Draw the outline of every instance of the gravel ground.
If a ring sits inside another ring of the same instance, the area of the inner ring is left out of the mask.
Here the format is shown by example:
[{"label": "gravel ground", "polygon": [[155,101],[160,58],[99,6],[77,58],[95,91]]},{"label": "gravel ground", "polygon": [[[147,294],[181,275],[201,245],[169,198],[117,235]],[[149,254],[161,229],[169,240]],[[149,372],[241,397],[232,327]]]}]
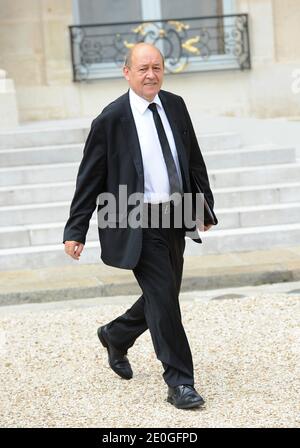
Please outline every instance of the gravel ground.
[{"label": "gravel ground", "polygon": [[108,366],[106,350],[100,345],[96,335],[97,327],[108,322],[127,309],[125,304],[95,305],[76,306],[75,302],[54,306],[36,305],[30,308],[7,307],[0,312],[0,352],[1,406],[0,411],[1,427],[168,427],[172,428],[215,427],[300,427],[300,373],[299,369],[300,335],[300,295],[274,294],[261,294],[239,299],[201,301],[184,299],[181,303],[183,320],[192,350],[195,370],[195,387],[206,400],[206,407],[190,410],[178,410],[166,401],[167,387],[162,377],[162,368],[154,353],[149,332],[144,333],[128,352],[134,374],[130,382],[119,378]]}]

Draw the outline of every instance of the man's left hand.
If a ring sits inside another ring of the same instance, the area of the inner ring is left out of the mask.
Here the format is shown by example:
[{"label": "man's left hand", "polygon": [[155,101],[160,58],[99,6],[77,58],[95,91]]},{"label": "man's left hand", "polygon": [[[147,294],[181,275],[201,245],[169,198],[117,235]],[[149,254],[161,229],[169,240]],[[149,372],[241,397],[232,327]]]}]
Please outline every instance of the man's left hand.
[{"label": "man's left hand", "polygon": [[213,225],[212,224],[204,225],[202,222],[201,224],[197,226],[198,230],[202,232],[202,231],[206,231],[210,229]]}]

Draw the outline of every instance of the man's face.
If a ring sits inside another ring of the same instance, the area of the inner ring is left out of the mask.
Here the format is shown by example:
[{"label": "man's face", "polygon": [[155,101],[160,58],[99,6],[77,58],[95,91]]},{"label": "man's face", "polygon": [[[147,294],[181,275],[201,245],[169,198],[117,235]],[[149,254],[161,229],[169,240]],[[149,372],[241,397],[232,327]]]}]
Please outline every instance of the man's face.
[{"label": "man's face", "polygon": [[124,67],[123,72],[125,77],[129,83],[129,85],[134,91],[138,95],[151,102],[159,91],[162,85],[164,72],[162,59],[160,54],[156,49],[149,46],[141,46],[136,48],[132,55],[131,67]]}]

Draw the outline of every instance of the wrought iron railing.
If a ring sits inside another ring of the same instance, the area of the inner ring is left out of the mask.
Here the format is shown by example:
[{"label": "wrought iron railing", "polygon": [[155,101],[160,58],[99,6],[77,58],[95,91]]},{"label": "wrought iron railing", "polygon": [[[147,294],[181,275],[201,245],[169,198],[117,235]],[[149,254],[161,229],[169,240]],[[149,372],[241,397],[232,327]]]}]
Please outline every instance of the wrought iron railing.
[{"label": "wrought iron railing", "polygon": [[247,14],[238,14],[182,19],[176,19],[141,22],[134,22],[70,26],[71,49],[74,81],[78,81],[121,76],[121,70],[128,48],[138,42],[147,42],[155,44],[161,50],[165,57],[165,71],[171,73],[176,73],[207,70],[234,69],[242,70],[251,68]]}]

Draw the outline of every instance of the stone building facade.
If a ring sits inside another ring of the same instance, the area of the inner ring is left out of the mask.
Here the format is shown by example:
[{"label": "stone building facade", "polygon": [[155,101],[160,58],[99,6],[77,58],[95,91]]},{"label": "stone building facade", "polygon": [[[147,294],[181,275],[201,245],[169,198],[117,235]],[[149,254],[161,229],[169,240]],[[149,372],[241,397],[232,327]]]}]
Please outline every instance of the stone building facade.
[{"label": "stone building facade", "polygon": [[[20,122],[39,120],[60,119],[96,115],[109,102],[127,89],[127,85],[122,77],[107,78],[85,82],[73,82],[69,28],[78,18],[78,3],[86,0],[0,0],[0,78],[0,117],[3,127],[14,126],[19,118]],[[229,116],[251,116],[262,117],[295,116],[300,115],[300,45],[300,0],[234,0],[223,3],[227,9],[224,13],[247,13],[249,18],[249,29],[251,56],[251,69],[242,71],[236,70],[184,73],[176,75],[166,75],[164,88],[180,94],[191,104],[192,114],[198,113],[221,114]],[[127,11],[132,20],[136,19],[133,12]],[[111,7],[117,0],[110,0]]]}]

